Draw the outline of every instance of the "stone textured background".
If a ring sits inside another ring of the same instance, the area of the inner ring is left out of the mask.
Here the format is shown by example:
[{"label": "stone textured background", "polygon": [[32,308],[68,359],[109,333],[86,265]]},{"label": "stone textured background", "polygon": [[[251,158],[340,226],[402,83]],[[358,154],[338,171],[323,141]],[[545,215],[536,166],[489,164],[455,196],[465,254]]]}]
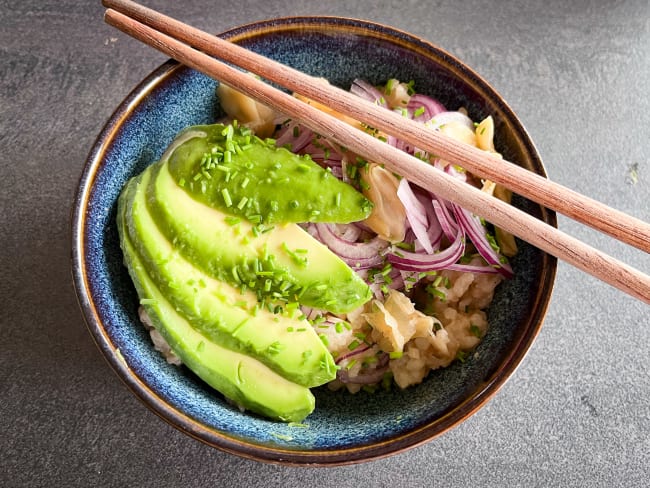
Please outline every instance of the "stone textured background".
[{"label": "stone textured background", "polygon": [[[244,487],[363,486],[601,486],[645,487],[650,479],[650,307],[561,263],[547,320],[533,348],[513,378],[487,406],[456,429],[426,445],[387,459],[356,466],[324,469],[286,468],[253,462],[216,451],[185,436],[157,418],[125,388],[103,360],[86,329],[75,298],[70,273],[70,207],[86,155],[107,117],[136,84],[166,58],[103,24],[100,1],[0,0],[0,369],[0,486],[240,486]],[[150,0],[146,4],[204,29],[218,33],[235,25],[276,16],[320,14],[356,17],[386,23],[422,37],[451,52],[482,74],[517,112],[538,147],[551,179],[650,222],[650,4],[645,1],[380,1],[296,1]],[[649,273],[650,255],[634,250],[561,217],[560,228]]]}]

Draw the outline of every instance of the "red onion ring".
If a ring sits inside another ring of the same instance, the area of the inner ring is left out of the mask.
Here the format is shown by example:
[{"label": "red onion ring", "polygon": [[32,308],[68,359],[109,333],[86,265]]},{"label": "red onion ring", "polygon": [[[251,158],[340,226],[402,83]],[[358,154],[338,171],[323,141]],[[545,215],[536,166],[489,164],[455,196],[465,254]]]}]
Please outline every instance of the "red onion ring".
[{"label": "red onion ring", "polygon": [[428,255],[408,252],[404,252],[393,248],[387,256],[388,261],[396,268],[402,270],[424,272],[445,269],[446,267],[456,263],[464,253],[465,247],[465,237],[463,233],[459,232],[456,238],[449,247],[444,250],[434,254]]},{"label": "red onion ring", "polygon": [[428,233],[428,222],[426,210],[424,206],[418,199],[413,192],[407,180],[403,178],[398,185],[397,194],[405,209],[407,219],[417,239],[428,254],[432,254],[434,250],[431,244]]},{"label": "red onion ring", "polygon": [[382,380],[384,375],[388,369],[389,365],[389,358],[388,354],[382,354],[378,359],[378,361],[373,368],[365,368],[361,370],[359,375],[351,376],[345,368],[340,368],[337,372],[337,379],[343,383],[354,384],[364,384],[368,385],[378,383]]},{"label": "red onion ring", "polygon": [[[428,96],[421,94],[415,94],[411,96],[406,107],[411,118],[416,121],[423,122],[423,123],[430,120],[438,114],[446,112],[446,108],[438,101]],[[416,115],[418,111],[422,112]]]},{"label": "red onion ring", "polygon": [[380,265],[383,261],[380,251],[388,247],[388,243],[378,237],[366,243],[360,243],[347,241],[343,239],[333,231],[331,224],[319,223],[313,224],[318,232],[318,239],[348,264],[355,269],[362,269]]},{"label": "red onion ring", "polygon": [[371,84],[366,81],[362,79],[355,79],[351,85],[350,92],[365,99],[375,103],[381,106],[387,106],[384,95],[381,91]]},{"label": "red onion ring", "polygon": [[445,201],[434,197],[432,200],[432,206],[438,221],[440,223],[441,229],[445,236],[450,241],[454,241],[459,231],[458,223],[457,225],[445,203]]},{"label": "red onion ring", "polygon": [[487,238],[487,231],[480,219],[468,211],[462,208],[457,205],[453,204],[454,212],[459,223],[480,254],[486,261],[490,265],[495,267],[501,273],[510,279],[513,275],[512,267],[506,262],[502,262],[502,258],[491,246]]}]

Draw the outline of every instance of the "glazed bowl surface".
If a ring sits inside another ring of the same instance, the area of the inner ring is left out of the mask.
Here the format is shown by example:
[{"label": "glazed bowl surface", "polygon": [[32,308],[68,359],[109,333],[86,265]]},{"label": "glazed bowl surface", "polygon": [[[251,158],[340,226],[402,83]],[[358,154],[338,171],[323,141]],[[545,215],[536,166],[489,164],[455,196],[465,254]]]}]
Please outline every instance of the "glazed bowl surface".
[{"label": "glazed bowl surface", "polygon": [[[236,455],[268,462],[307,465],[334,465],[356,463],[391,455],[429,441],[465,420],[483,406],[515,371],[540,330],[552,291],[556,268],[556,259],[521,241],[518,255],[511,261],[516,277],[501,284],[488,311],[490,329],[470,359],[430,373],[423,383],[408,389],[352,394],[315,388],[316,410],[299,426],[280,423],[238,411],[187,369],[171,365],[153,348],[147,331],[139,324],[137,295],[124,265],[115,221],[118,195],[127,180],[158,159],[177,133],[186,126],[213,122],[223,115],[215,91],[218,82],[170,60],[145,78],[127,97],[109,119],[90,152],[81,177],[73,209],[73,277],[80,305],[89,329],[101,352],[128,387],[154,412],[181,431],[205,443]],[[495,120],[495,145],[505,158],[545,177],[545,170],[532,141],[511,108],[485,80],[458,59],[429,42],[387,26],[359,20],[330,17],[299,17],[268,20],[231,29],[220,36],[346,89],[356,77],[381,85],[391,78],[414,81],[417,91],[435,97],[452,110],[465,106],[474,121],[491,114]],[[513,205],[556,227],[555,214],[523,198],[515,197]]]}]

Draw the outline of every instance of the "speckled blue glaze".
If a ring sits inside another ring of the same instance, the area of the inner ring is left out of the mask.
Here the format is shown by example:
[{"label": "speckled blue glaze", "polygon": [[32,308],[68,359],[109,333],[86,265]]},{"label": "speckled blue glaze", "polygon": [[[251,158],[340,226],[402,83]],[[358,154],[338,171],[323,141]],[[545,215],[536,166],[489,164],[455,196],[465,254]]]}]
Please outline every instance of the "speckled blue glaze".
[{"label": "speckled blue glaze", "polygon": [[[73,215],[73,272],[79,300],[94,340],[122,379],[153,410],[170,423],[202,441],[229,452],[266,461],[299,464],[345,464],[385,456],[430,440],[465,419],[487,401],[514,371],[540,329],[555,275],[555,260],[524,243],[513,264],[517,276],[499,288],[489,314],[491,329],[471,359],[431,373],[424,383],[407,391],[349,394],[316,388],[317,409],[305,422],[308,427],[287,425],[240,412],[186,369],[169,365],[154,349],[137,316],[138,300],[122,260],[115,222],[117,198],[125,182],[158,158],[179,130],[189,125],[209,123],[220,115],[214,80],[168,61],[136,88],[111,117],[90,153],[80,184]],[[496,121],[496,146],[506,157],[544,175],[544,169],[532,143],[511,110],[481,78],[445,52],[407,34],[383,26],[352,20],[329,18],[294,18],[273,20],[234,29],[223,35],[253,50],[347,88],[356,76],[379,84],[392,77],[415,81],[418,90],[437,97],[452,110],[465,105],[475,120],[492,113]],[[514,204],[555,226],[555,215],[519,198]]]}]

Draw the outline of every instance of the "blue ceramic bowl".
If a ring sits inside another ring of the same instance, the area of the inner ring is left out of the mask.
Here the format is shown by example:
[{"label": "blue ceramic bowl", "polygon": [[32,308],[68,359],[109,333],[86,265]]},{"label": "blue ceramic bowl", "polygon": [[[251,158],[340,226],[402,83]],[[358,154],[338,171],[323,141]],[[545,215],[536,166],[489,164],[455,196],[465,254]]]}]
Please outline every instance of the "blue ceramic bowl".
[{"label": "blue ceramic bowl", "polygon": [[[555,259],[524,243],[513,262],[516,278],[501,285],[489,310],[490,329],[474,358],[431,373],[421,385],[404,391],[350,394],[316,388],[316,411],[306,419],[307,428],[287,425],[239,412],[185,368],[169,365],[154,349],[137,316],[138,300],[122,260],[115,223],[117,198],[125,182],[158,158],[179,130],[188,125],[210,123],[221,115],[215,92],[216,82],[171,60],[147,77],[123,102],[109,120],[88,156],[74,204],[73,227],[73,274],[81,308],[95,342],[122,380],[149,408],[178,429],[214,447],[249,458],[278,463],[324,465],[355,463],[393,454],[428,441],[463,421],[486,403],[513,373],[539,332],[548,305],[556,270]],[[339,18],[308,17],[275,19],[235,28],[222,35],[227,39],[347,89],[356,76],[378,84],[392,77],[415,81],[418,91],[434,96],[450,107],[466,106],[473,120],[492,114],[496,122],[496,146],[504,157],[544,176],[545,171],[533,144],[512,110],[481,77],[451,55],[425,41],[392,28],[363,21]],[[513,204],[555,227],[555,214],[518,197]]]}]

